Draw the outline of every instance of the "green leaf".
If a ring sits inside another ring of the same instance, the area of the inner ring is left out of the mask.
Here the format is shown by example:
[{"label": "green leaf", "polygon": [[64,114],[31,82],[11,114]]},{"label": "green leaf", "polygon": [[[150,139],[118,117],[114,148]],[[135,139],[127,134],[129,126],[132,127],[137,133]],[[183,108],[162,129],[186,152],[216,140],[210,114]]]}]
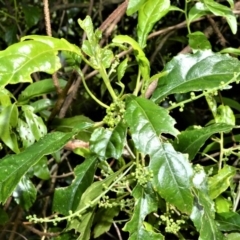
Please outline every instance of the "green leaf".
[{"label": "green leaf", "polygon": [[205,98],[208,104],[209,108],[211,111],[214,117],[215,120],[217,113],[217,104],[216,100],[212,94],[207,94],[206,93]]},{"label": "green leaf", "polygon": [[124,75],[127,68],[128,62],[128,58],[125,58],[119,65],[117,69],[117,77],[119,82],[120,82]]},{"label": "green leaf", "polygon": [[209,12],[204,3],[200,2],[197,2],[190,10],[188,14],[188,25],[190,25],[190,23],[199,18],[203,16],[208,14]]},{"label": "green leaf", "polygon": [[42,111],[53,107],[55,102],[54,101],[47,98],[42,98],[44,99],[40,99],[34,102],[31,102],[30,104],[31,108],[32,106],[34,110],[33,109],[34,113],[37,113],[42,112]]},{"label": "green leaf", "polygon": [[231,54],[240,55],[240,49],[236,48],[228,47],[230,48],[226,48],[220,51],[220,53],[227,53]]},{"label": "green leaf", "polygon": [[113,52],[110,50],[106,48],[100,50],[100,55],[99,57],[104,68],[109,68],[111,65],[112,61],[114,58]]},{"label": "green leaf", "polygon": [[145,54],[140,46],[135,40],[130,37],[126,35],[118,35],[114,37],[112,41],[115,43],[117,43],[121,44],[126,43],[130,44],[133,49],[134,49],[134,53],[140,69],[142,75],[145,80],[148,80],[150,75],[150,64],[148,60],[145,55]]},{"label": "green leaf", "polygon": [[158,136],[163,133],[167,133],[175,136],[179,133],[177,129],[174,128],[175,121],[169,114],[167,110],[155,104],[151,101],[147,99],[131,95],[127,97],[126,103],[126,107],[125,118],[129,127],[132,131],[132,136],[135,142],[137,142],[141,145],[135,147],[148,154],[155,148],[150,149],[148,145],[145,141],[151,140],[151,137]]},{"label": "green leaf", "polygon": [[159,102],[169,95],[175,93],[182,93],[194,91],[199,91],[208,90],[212,89],[219,88],[221,84],[229,81],[235,77],[233,73],[239,73],[240,63],[236,58],[231,57],[227,55],[222,55],[218,53],[214,53],[209,50],[201,51],[194,54],[179,55],[175,57],[171,61],[167,63],[164,69],[168,74],[162,77],[158,82],[158,86],[154,93],[153,92],[152,101]]},{"label": "green leaf", "polygon": [[200,235],[199,239],[203,240],[208,239],[218,240],[222,240],[225,238],[224,237],[218,228],[216,222],[214,218],[214,204],[211,202],[206,194],[200,191],[199,192],[197,198],[195,201],[193,209],[190,217],[192,220],[194,224]]},{"label": "green leaf", "polygon": [[[122,169],[120,169],[120,170],[110,175],[104,179],[105,180],[95,182],[89,186],[83,194],[81,200],[78,204],[76,211],[80,211],[84,209],[85,214],[83,216],[93,213],[94,210],[97,203],[96,200],[102,193],[105,190],[103,186],[108,187],[122,171]],[[75,217],[69,221],[68,225],[66,230],[69,230],[74,229],[79,232],[82,232],[83,230],[81,225],[82,221],[79,217]],[[95,201],[94,203],[93,205],[93,201]],[[90,207],[90,203],[92,203],[91,205]]]},{"label": "green leaf", "polygon": [[171,5],[169,8],[169,12],[172,11],[179,11],[183,13],[184,13],[186,12],[182,9],[178,7]]},{"label": "green leaf", "polygon": [[45,72],[51,74],[57,71],[61,67],[60,60],[57,54],[59,50],[71,51],[79,55],[81,54],[79,48],[63,39],[56,39],[51,37],[43,36],[31,35],[33,36],[27,36],[21,39],[22,41],[28,39],[33,39],[31,40],[22,42],[14,44],[9,47],[5,50],[0,52],[0,59],[1,63],[0,70],[1,73],[0,78],[0,88],[4,87],[8,84],[14,84],[22,82],[32,82],[31,74],[35,72]]},{"label": "green leaf", "polygon": [[145,141],[149,141],[148,144],[149,147],[154,144],[155,150],[150,153],[150,163],[149,167],[153,172],[153,186],[159,194],[162,197],[169,203],[174,205],[183,212],[190,213],[192,209],[193,203],[193,198],[191,190],[192,185],[192,181],[193,171],[191,166],[186,156],[180,153],[177,153],[173,148],[171,144],[165,143],[161,143],[155,139],[150,141],[145,138]]},{"label": "green leaf", "polygon": [[236,16],[235,16],[230,8],[215,1],[211,0],[204,0],[204,2],[206,6],[214,15],[219,16],[225,17],[230,27],[233,34],[236,34],[237,30],[237,23]]},{"label": "green leaf", "polygon": [[0,202],[4,203],[11,194],[17,185],[20,180],[26,172],[44,156],[55,152],[63,147],[66,143],[66,142],[70,140],[75,133],[76,132],[64,133],[58,132],[54,132],[44,136],[43,138],[38,141],[24,151],[16,155],[11,155],[1,159],[0,164]]},{"label": "green leaf", "polygon": [[35,25],[37,24],[40,19],[42,15],[42,11],[39,8],[39,7],[27,5],[24,4],[22,8],[22,10],[24,14],[25,21],[28,27],[29,28],[30,28]]},{"label": "green leaf", "polygon": [[142,186],[138,185],[134,188],[132,194],[135,200],[135,205],[133,215],[130,221],[126,223],[126,224],[122,230],[127,231],[131,234],[129,240],[133,240],[136,239],[141,240],[150,239],[157,240],[164,239],[164,237],[160,234],[158,234],[152,231],[148,231],[144,226],[144,220],[147,215],[152,212],[156,211],[158,207],[158,199],[155,193],[152,189],[150,184],[147,188],[143,188]]},{"label": "green leaf", "polygon": [[[84,30],[86,34],[90,45],[89,44],[89,49],[91,49],[91,51],[97,46],[99,39],[100,41],[101,35],[101,33],[98,29],[94,34],[94,29],[92,21],[90,16],[86,16],[86,18],[84,20],[78,19],[78,23],[83,30]],[[92,56],[93,52],[92,53],[90,56]]]},{"label": "green leaf", "polygon": [[224,123],[230,125],[235,126],[235,117],[234,113],[230,107],[229,106],[221,105],[217,108],[217,111],[215,119],[216,123]]},{"label": "green leaf", "polygon": [[13,196],[16,202],[22,207],[26,210],[27,210],[32,206],[36,199],[37,191],[37,190],[32,182],[25,176],[23,176],[17,186],[13,193]]},{"label": "green leaf", "polygon": [[239,240],[240,238],[240,233],[238,233],[234,232],[236,233],[231,233],[226,236],[226,239],[229,240]]},{"label": "green leaf", "polygon": [[127,15],[130,16],[132,15],[140,9],[140,7],[148,0],[129,0],[127,10]]},{"label": "green leaf", "polygon": [[104,233],[110,230],[110,228],[113,222],[113,218],[118,215],[120,210],[119,207],[113,207],[111,208],[100,208],[96,213],[94,220],[95,225],[93,230],[94,238],[96,238],[103,234]]},{"label": "green leaf", "polygon": [[3,106],[7,106],[12,105],[11,98],[15,98],[14,97],[7,89],[0,89],[0,104],[3,108]]},{"label": "green leaf", "polygon": [[232,205],[231,201],[227,199],[220,195],[221,196],[218,196],[215,200],[215,204],[216,212],[218,213],[227,212],[231,211],[229,210],[232,209]]},{"label": "green leaf", "polygon": [[170,6],[170,1],[168,0],[147,0],[142,6],[139,11],[138,16],[138,21],[137,32],[139,45],[143,48],[146,46],[147,37],[149,33],[152,29],[155,23],[157,22],[164,16],[168,13]]},{"label": "green leaf", "polygon": [[200,235],[199,240],[211,239],[216,240],[223,240],[224,238],[222,234],[218,228],[215,219],[215,213],[214,204],[208,195],[207,186],[206,181],[207,183],[207,178],[205,173],[204,170],[198,170],[197,172],[196,170],[193,180],[193,182],[195,186],[194,192],[195,196],[194,201],[194,205],[190,217],[194,224]]},{"label": "green leaf", "polygon": [[[27,87],[23,90],[19,96],[18,101],[21,102],[29,101],[32,98],[40,96],[44,94],[50,94],[48,93],[56,92],[56,89],[53,83],[53,80],[51,79],[45,79],[40,81],[32,83]],[[59,86],[62,88],[64,88],[67,82],[68,81],[62,80],[64,79],[59,79]]]},{"label": "green leaf", "polygon": [[83,193],[91,184],[93,180],[94,174],[96,169],[97,157],[95,156],[91,156],[87,158],[86,158],[84,162],[76,167],[74,170],[75,179],[73,181],[70,186],[63,188],[58,188],[55,190],[53,202],[53,211],[59,212],[60,213],[64,215],[68,215],[70,210],[74,212],[79,204]]},{"label": "green leaf", "polygon": [[90,58],[90,62],[95,69],[100,69],[101,65],[105,68],[111,67],[110,66],[113,59],[114,58],[113,53],[110,49],[104,48],[102,49],[98,43],[101,37],[101,32],[97,29],[94,33],[94,29],[93,24],[91,19],[88,15],[84,20],[79,19],[78,22],[80,26],[85,32],[87,36],[88,40],[84,40],[82,47],[83,52],[87,54]]},{"label": "green leaf", "polygon": [[208,180],[209,186],[209,195],[211,199],[215,199],[216,198],[222,193],[230,186],[230,182],[235,174],[236,174],[236,170],[235,168],[228,165],[226,165],[220,170],[219,170],[217,174],[212,177],[209,177],[209,182]]},{"label": "green leaf", "polygon": [[75,115],[77,116],[66,118],[61,119],[55,118],[52,122],[52,127],[59,131],[72,131],[70,130],[77,128],[83,129],[91,128],[89,127],[93,126],[93,121],[89,118],[83,115]]},{"label": "green leaf", "polygon": [[0,113],[0,138],[13,152],[18,153],[19,153],[19,151],[16,134],[12,131],[12,127],[16,127],[17,123],[18,115],[18,110],[15,104],[11,104],[13,105],[6,106],[2,106],[2,109]]},{"label": "green leaf", "polygon": [[192,169],[185,155],[175,152],[171,144],[163,144],[159,138],[160,133],[167,133],[175,135],[179,132],[173,127],[175,121],[168,114],[167,110],[156,105],[149,100],[133,96],[129,96],[126,101],[126,106],[125,119],[130,129],[135,147],[141,152],[150,156],[150,168],[153,172],[154,175],[153,180],[154,187],[160,195],[162,197],[172,204],[178,207],[181,211],[189,213],[191,211],[193,198],[190,189],[191,187]]},{"label": "green leaf", "polygon": [[17,130],[20,138],[22,142],[22,148],[25,149],[30,146],[35,142],[35,138],[30,128],[29,129],[29,125],[24,121],[20,119],[18,119],[18,125]]},{"label": "green leaf", "polygon": [[127,128],[123,123],[124,122],[120,122],[113,130],[111,130],[103,128],[98,128],[92,133],[90,141],[90,150],[102,158],[106,159],[112,157],[116,159],[118,159],[121,157],[125,143],[125,140]]},{"label": "green leaf", "polygon": [[48,160],[45,156],[41,158],[33,167],[33,171],[34,175],[43,180],[47,180],[50,179],[51,175],[50,177],[50,172],[48,166]]},{"label": "green leaf", "polygon": [[34,110],[31,106],[27,105],[23,106],[22,107],[23,113],[29,128],[31,130],[32,134],[36,140],[38,140],[42,137],[47,134],[47,128],[43,121],[41,117],[37,116],[38,115],[34,114]]},{"label": "green leaf", "polygon": [[38,42],[43,43],[50,47],[51,47],[52,51],[65,51],[73,53],[80,56],[82,55],[80,48],[73,44],[72,44],[63,38],[60,38],[62,39],[47,36],[37,35],[31,35],[23,37],[22,36],[21,41],[22,41],[29,40],[25,42],[24,43],[30,42],[28,41],[33,42],[30,40],[34,40],[34,43]]},{"label": "green leaf", "polygon": [[8,84],[14,84],[22,82],[32,82],[31,74],[35,72],[44,72],[52,74],[58,70],[61,66],[59,58],[57,56],[57,51],[50,46],[46,44],[41,42],[31,41],[25,41],[27,42],[22,42],[14,44],[9,47],[5,50],[0,52],[0,59],[1,63],[0,70],[1,73],[0,78],[0,88],[4,87]]},{"label": "green leaf", "polygon": [[220,213],[216,214],[216,220],[218,224],[220,230],[221,229],[223,231],[228,231],[226,232],[235,231],[239,231],[240,221],[240,217],[239,213],[235,212],[226,212],[224,213]]},{"label": "green leaf", "polygon": [[18,42],[17,36],[18,30],[17,26],[15,25],[9,25],[5,30],[5,32],[3,38],[4,40],[7,44],[9,46],[17,42]]},{"label": "green leaf", "polygon": [[76,239],[79,240],[89,240],[91,235],[91,229],[94,218],[95,212],[95,208],[93,208],[87,211],[87,212],[83,214],[82,219],[82,220],[78,226],[79,229],[81,229],[81,235]]},{"label": "green leaf", "polygon": [[193,160],[195,156],[199,150],[203,145],[209,137],[216,133],[230,131],[233,127],[233,126],[222,123],[223,124],[213,124],[209,126],[203,128],[199,128],[183,131],[178,136],[174,141],[173,144],[174,148],[178,151],[189,154],[189,160]]},{"label": "green leaf", "polygon": [[204,33],[197,31],[199,32],[193,32],[195,33],[188,34],[189,42],[189,46],[190,44],[191,49],[193,49],[193,51],[200,50],[204,50],[211,49],[211,45],[207,38],[204,34]]}]

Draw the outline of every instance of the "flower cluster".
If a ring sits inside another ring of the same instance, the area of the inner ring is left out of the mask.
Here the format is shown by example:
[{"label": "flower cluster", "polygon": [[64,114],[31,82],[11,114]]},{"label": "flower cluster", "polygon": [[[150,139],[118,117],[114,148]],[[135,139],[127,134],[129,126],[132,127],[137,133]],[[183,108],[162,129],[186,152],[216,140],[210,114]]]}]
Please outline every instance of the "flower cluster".
[{"label": "flower cluster", "polygon": [[110,128],[114,128],[120,121],[122,118],[125,111],[125,103],[122,101],[118,100],[110,105],[108,109],[107,107],[106,114],[108,114],[104,117],[103,122],[107,124]]}]

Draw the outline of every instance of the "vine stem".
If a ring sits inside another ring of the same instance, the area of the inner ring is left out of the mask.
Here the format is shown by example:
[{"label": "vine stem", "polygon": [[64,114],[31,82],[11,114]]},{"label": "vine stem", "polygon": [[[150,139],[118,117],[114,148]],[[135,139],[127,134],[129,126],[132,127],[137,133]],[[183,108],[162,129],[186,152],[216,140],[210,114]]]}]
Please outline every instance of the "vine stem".
[{"label": "vine stem", "polygon": [[101,106],[105,108],[108,108],[109,106],[100,101],[95,95],[94,97],[94,95],[88,87],[85,80],[84,75],[78,67],[77,69],[76,69],[79,75],[81,76],[84,87],[85,88],[87,92],[93,100],[94,100]]},{"label": "vine stem", "polygon": [[139,69],[138,73],[137,82],[136,81],[136,86],[133,93],[136,97],[137,96],[141,86],[140,75],[141,77],[140,71]]},{"label": "vine stem", "polygon": [[[33,217],[29,217],[29,220],[35,223],[40,222],[48,223],[51,222],[57,222],[65,220],[69,220],[74,217],[79,217],[81,214],[82,213],[89,208],[89,207],[88,203],[86,206],[75,212],[64,217],[58,217],[54,219],[40,218],[39,219],[34,216]],[[111,185],[96,198],[90,203],[92,204],[96,204],[106,193],[112,189],[113,189],[114,185],[119,182],[122,178],[126,176],[126,175],[131,169],[134,165],[132,161],[122,167],[121,172],[125,169],[127,168],[127,170],[120,175]]]},{"label": "vine stem", "polygon": [[237,196],[236,196],[233,207],[233,208],[234,213],[237,209],[239,203],[240,197],[240,182],[239,180],[238,185]]},{"label": "vine stem", "polygon": [[224,140],[223,132],[221,132],[220,135],[220,142],[219,140],[220,148],[220,154],[219,159],[218,170],[221,170],[222,166],[223,159],[224,149],[224,142],[223,138]]},{"label": "vine stem", "polygon": [[187,10],[188,4],[188,0],[185,0],[185,6],[184,13],[185,11],[186,24],[189,35],[191,32],[189,25],[189,23],[187,14],[188,8]]},{"label": "vine stem", "polygon": [[117,97],[111,85],[110,81],[106,72],[105,67],[104,69],[102,65],[101,64],[99,71],[99,72],[102,77],[107,89],[108,89],[109,92],[114,102],[117,98]]}]

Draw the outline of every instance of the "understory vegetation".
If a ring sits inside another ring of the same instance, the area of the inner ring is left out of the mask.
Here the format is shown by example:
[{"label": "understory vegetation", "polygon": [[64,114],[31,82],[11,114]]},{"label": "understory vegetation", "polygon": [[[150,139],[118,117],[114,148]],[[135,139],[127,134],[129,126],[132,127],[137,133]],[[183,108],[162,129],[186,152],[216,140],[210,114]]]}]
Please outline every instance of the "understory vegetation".
[{"label": "understory vegetation", "polygon": [[240,102],[239,87],[240,77],[239,2],[206,0],[198,1],[143,0],[63,0],[53,1],[41,0],[4,1],[0,2],[0,148],[0,239],[13,240],[27,239],[84,240],[94,239],[137,240],[196,240],[240,240],[240,217],[239,213],[240,187],[239,163],[240,153]]}]

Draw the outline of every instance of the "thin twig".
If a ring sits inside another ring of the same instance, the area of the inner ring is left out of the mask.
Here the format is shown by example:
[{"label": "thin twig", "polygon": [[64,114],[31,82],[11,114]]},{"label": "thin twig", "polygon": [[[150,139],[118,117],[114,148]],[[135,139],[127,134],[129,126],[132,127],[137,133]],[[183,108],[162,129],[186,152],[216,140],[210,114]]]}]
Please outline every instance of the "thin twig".
[{"label": "thin twig", "polygon": [[99,28],[103,33],[113,21],[114,22],[115,18],[119,16],[123,16],[125,13],[127,8],[128,2],[128,0],[126,0],[116,8],[108,17],[101,25]]},{"label": "thin twig", "polygon": [[[25,236],[17,232],[14,232],[17,236],[18,235],[25,240],[28,240]],[[9,230],[0,230],[0,232],[8,232],[12,233],[13,231]]]},{"label": "thin twig", "polygon": [[223,47],[227,47],[226,46],[227,41],[226,40],[219,29],[216,23],[213,19],[213,18],[208,15],[206,17],[210,23],[218,38],[219,38],[220,43]]},{"label": "thin twig", "polygon": [[114,222],[113,221],[113,225],[117,233],[119,240],[123,240],[121,234],[121,233],[116,223]]},{"label": "thin twig", "polygon": [[41,236],[53,237],[58,236],[62,233],[60,232],[53,232],[55,233],[51,232],[46,233],[41,231],[40,231],[32,226],[26,225],[27,224],[22,224],[25,228],[34,233],[37,234],[37,235],[43,237]]}]

